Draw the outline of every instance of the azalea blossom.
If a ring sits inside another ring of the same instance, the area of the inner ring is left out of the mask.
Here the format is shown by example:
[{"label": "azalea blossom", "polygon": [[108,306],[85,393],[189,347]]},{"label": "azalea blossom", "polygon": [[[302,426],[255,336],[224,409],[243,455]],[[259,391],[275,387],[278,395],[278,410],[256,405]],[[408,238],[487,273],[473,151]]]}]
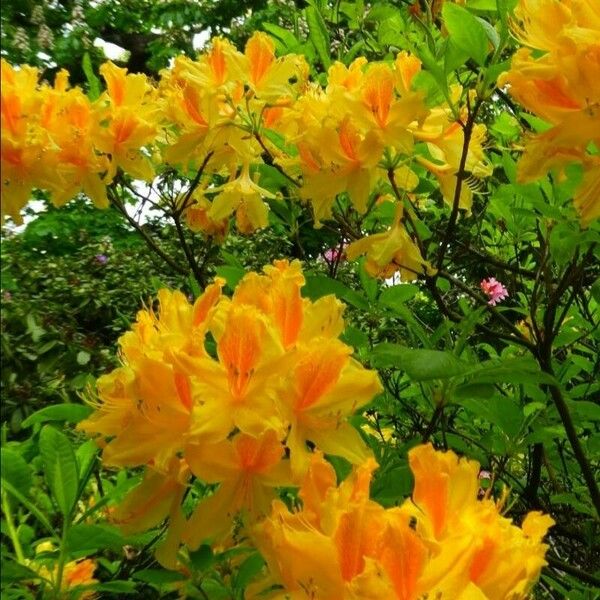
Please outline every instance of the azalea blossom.
[{"label": "azalea blossom", "polygon": [[482,291],[489,297],[488,304],[494,306],[505,299],[509,296],[508,291],[503,284],[496,280],[495,278],[491,277],[491,278],[482,280],[480,284]]}]

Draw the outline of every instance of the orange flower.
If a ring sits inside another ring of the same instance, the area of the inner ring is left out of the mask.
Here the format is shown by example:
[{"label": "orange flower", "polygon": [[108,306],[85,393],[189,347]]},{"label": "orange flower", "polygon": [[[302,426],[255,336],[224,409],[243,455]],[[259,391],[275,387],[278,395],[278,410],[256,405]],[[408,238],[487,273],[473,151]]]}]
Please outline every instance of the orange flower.
[{"label": "orange flower", "polygon": [[365,269],[371,276],[386,279],[392,276],[395,272],[399,271],[403,281],[413,281],[421,274],[431,274],[435,272],[428,262],[423,259],[417,246],[410,238],[401,221],[403,211],[402,204],[397,204],[396,215],[392,225],[388,231],[371,235],[351,243],[346,249],[346,256],[352,261],[362,254],[366,254]]},{"label": "orange flower", "polygon": [[273,487],[292,485],[289,461],[284,460],[284,447],[273,430],[268,430],[258,438],[239,433],[232,441],[227,440],[215,443],[192,443],[185,448],[185,458],[194,474],[207,483],[220,483],[219,488],[213,495],[200,502],[187,523],[184,538],[189,547],[196,548],[202,541],[217,538],[227,533],[238,516],[247,524],[251,524],[268,512],[271,502],[275,497]]},{"label": "orange flower", "polygon": [[538,51],[535,56],[529,48],[519,49],[513,57],[510,70],[499,78],[499,85],[508,84],[510,93],[526,108],[551,124],[550,129],[527,140],[524,154],[518,165],[518,181],[525,182],[535,180],[554,168],[561,173],[566,165],[574,162],[584,164],[584,176],[579,188],[575,193],[574,204],[580,215],[581,225],[585,227],[600,216],[600,202],[598,194],[593,192],[598,186],[600,168],[596,154],[590,152],[591,145],[600,146],[600,20],[594,0],[583,0],[559,2],[552,0],[520,0],[515,12],[513,29],[522,42]]}]

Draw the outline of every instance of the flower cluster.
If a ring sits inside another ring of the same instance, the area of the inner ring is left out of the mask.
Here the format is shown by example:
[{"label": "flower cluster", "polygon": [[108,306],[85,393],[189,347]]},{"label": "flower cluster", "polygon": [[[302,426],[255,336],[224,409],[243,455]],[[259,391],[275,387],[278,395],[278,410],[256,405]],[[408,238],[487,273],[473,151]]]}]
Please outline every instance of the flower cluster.
[{"label": "flower cluster", "polygon": [[[170,516],[171,528],[159,555],[165,564],[172,564],[182,538],[192,549],[205,540],[226,539],[234,520],[249,524],[268,512],[275,487],[292,485],[306,474],[314,447],[358,464],[370,456],[367,445],[346,418],[370,401],[381,389],[377,374],[364,368],[351,357],[352,349],[338,339],[343,329],[343,305],[330,295],[313,302],[300,297],[304,280],[299,262],[278,261],[264,269],[264,274],[247,273],[230,299],[222,294],[223,281],[217,279],[192,306],[182,293],[160,290],[158,311],[141,310],[131,331],[120,338],[122,366],[99,379],[97,411],[79,426],[89,434],[101,436],[104,464],[123,467],[147,466],[146,477],[112,516],[129,531],[145,530]],[[200,502],[187,521],[181,510],[181,502],[191,474],[208,484],[218,484],[218,490]]]},{"label": "flower cluster", "polygon": [[501,505],[488,498],[477,500],[479,464],[458,457],[452,452],[436,452],[431,445],[421,445],[409,451],[409,462],[415,481],[412,498],[399,507],[386,509],[369,499],[370,480],[376,465],[372,460],[365,462],[337,487],[334,469],[319,454],[315,454],[300,491],[304,507],[292,513],[282,502],[274,502],[271,516],[253,529],[255,542],[266,560],[270,574],[266,580],[252,586],[248,591],[249,597],[264,598],[263,591],[276,585],[280,588],[266,597],[271,599],[316,600],[368,600],[372,599],[415,600],[422,598],[452,598],[458,600],[517,600],[526,599],[543,566],[546,547],[541,540],[553,522],[551,518],[536,512],[528,513],[520,529],[501,513]]},{"label": "flower cluster", "polygon": [[562,171],[568,164],[583,164],[583,178],[574,196],[574,203],[584,226],[600,216],[600,105],[600,18],[596,0],[520,0],[515,12],[514,26],[515,34],[527,48],[520,48],[513,57],[510,71],[502,76],[500,82],[509,84],[509,91],[524,107],[551,125],[544,133],[530,136],[519,164],[519,179],[524,182],[535,180],[556,167]]},{"label": "flower cluster", "polygon": [[258,119],[273,120],[272,106],[291,103],[306,79],[308,68],[303,58],[293,55],[276,60],[273,41],[265,34],[257,33],[249,41],[243,54],[223,39],[215,39],[210,50],[195,61],[179,56],[172,68],[163,72],[158,86],[153,86],[147,76],[129,73],[109,62],[99,69],[106,83],[106,92],[92,102],[78,87],[69,89],[67,72],[60,72],[53,87],[39,83],[39,71],[27,66],[16,69],[2,60],[2,211],[20,220],[20,210],[28,201],[34,188],[47,190],[55,204],[60,205],[82,191],[100,207],[108,205],[106,188],[120,171],[140,180],[152,181],[162,163],[177,167],[185,174],[204,166],[207,175],[217,173],[230,180],[220,188],[210,188],[214,199],[206,218],[199,219],[196,207],[205,208],[203,185],[181,210],[191,209],[187,217],[195,228],[205,226],[209,234],[222,230],[222,220],[235,213],[239,230],[246,233],[267,225],[268,208],[263,199],[274,195],[256,184],[256,167],[263,164],[261,145],[254,135],[259,126]]},{"label": "flower cluster", "polygon": [[2,175],[2,210],[20,221],[20,210],[29,200],[33,188],[45,189],[49,191],[55,204],[60,206],[82,191],[100,207],[108,206],[106,186],[113,178],[119,167],[139,179],[152,180],[154,171],[141,149],[155,138],[157,128],[154,122],[157,110],[152,89],[144,76],[126,74],[125,70],[108,63],[101,68],[108,90],[93,104],[80,88],[69,88],[67,72],[63,70],[57,76],[53,87],[38,84],[39,74],[37,69],[25,66],[16,71],[2,59],[1,68],[2,98],[2,134],[1,149]]},{"label": "flower cluster", "polygon": [[[145,467],[144,478],[110,514],[126,533],[145,531],[169,518],[169,529],[155,555],[167,568],[180,568],[180,544],[195,550],[202,542],[228,546],[244,539],[252,541],[266,558],[270,576],[248,590],[249,598],[274,585],[285,588],[273,597],[317,599],[419,598],[428,593],[458,598],[524,598],[544,563],[545,546],[540,542],[552,520],[537,513],[529,514],[520,530],[499,513],[501,506],[486,498],[478,501],[478,465],[424,445],[412,450],[409,459],[416,481],[413,496],[399,508],[386,509],[369,499],[370,476],[377,466],[366,443],[347,419],[382,390],[377,375],[351,358],[351,349],[341,341],[343,305],[330,295],[313,302],[300,296],[304,280],[299,262],[276,261],[261,273],[247,273],[230,298],[221,293],[225,282],[218,279],[191,305],[182,293],[160,290],[158,310],[141,310],[132,329],[120,339],[122,366],[99,379],[96,411],[78,426],[102,444],[104,464],[119,467]],[[337,487],[335,473],[323,454],[343,457],[356,467],[352,475]],[[277,488],[299,486],[303,509],[293,513],[278,499]]]},{"label": "flower cluster", "polygon": [[497,281],[494,277],[487,279],[483,279],[480,283],[481,290],[489,299],[487,304],[494,306],[508,297],[508,291],[501,282]]},{"label": "flower cluster", "polygon": [[[109,62],[100,68],[107,90],[93,102],[78,88],[69,88],[66,72],[60,71],[53,87],[39,81],[38,71],[29,67],[15,68],[2,61],[2,210],[17,220],[33,189],[47,190],[53,202],[59,206],[82,191],[99,206],[108,205],[107,187],[123,173],[138,180],[151,181],[167,166],[196,182],[194,189],[178,198],[170,209],[185,217],[191,229],[220,240],[226,235],[231,217],[242,234],[268,226],[269,201],[277,200],[277,192],[260,185],[262,176],[273,166],[284,173],[292,194],[311,207],[316,227],[331,216],[335,199],[341,195],[360,213],[366,212],[373,194],[389,193],[391,176],[396,191],[410,192],[417,186],[424,167],[438,179],[444,200],[452,205],[464,138],[465,112],[445,104],[431,108],[425,107],[424,94],[414,85],[422,66],[417,58],[403,51],[391,63],[369,63],[361,57],[347,67],[338,61],[330,67],[326,87],[309,80],[305,58],[291,54],[277,58],[273,41],[265,33],[255,33],[241,53],[223,38],[214,39],[209,49],[194,60],[180,55],[154,86],[145,75],[131,74]],[[384,235],[388,246],[396,245],[386,265],[373,240],[364,247],[374,275],[405,268],[404,272],[423,273],[430,270],[399,219]],[[484,125],[475,125],[465,166],[476,178],[491,174],[483,153]],[[467,184],[461,187],[460,208],[470,211],[473,193]],[[452,104],[457,105],[463,91],[457,86],[452,89]]]}]

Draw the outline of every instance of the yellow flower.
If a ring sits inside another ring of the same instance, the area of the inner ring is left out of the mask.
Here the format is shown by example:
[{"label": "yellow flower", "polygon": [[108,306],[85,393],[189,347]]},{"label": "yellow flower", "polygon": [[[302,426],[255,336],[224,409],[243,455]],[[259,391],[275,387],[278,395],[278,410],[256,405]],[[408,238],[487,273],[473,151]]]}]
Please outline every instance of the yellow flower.
[{"label": "yellow flower", "polygon": [[311,303],[302,300],[300,290],[304,286],[305,281],[299,261],[294,261],[290,264],[287,260],[275,260],[273,266],[269,265],[264,268],[265,275],[250,273],[239,283],[234,293],[233,301],[240,304],[254,305],[271,318],[280,335],[281,342],[286,349],[296,343],[304,322],[304,310],[306,305]]},{"label": "yellow flower", "polygon": [[331,209],[337,194],[346,191],[358,212],[364,213],[367,207],[370,191],[375,179],[376,167],[383,150],[382,143],[375,132],[371,131],[364,135],[357,128],[350,117],[345,117],[341,122],[324,124],[308,143],[303,142],[299,143],[300,161],[303,170],[304,180],[300,193],[302,197],[310,201],[314,211],[315,226],[319,227],[321,221],[331,217]]},{"label": "yellow flower", "polygon": [[543,565],[546,546],[540,542],[553,520],[535,511],[526,517],[520,529],[499,514],[497,505],[490,500],[477,501],[479,464],[470,461],[460,460],[451,452],[436,452],[428,445],[413,448],[408,455],[415,479],[414,503],[409,500],[400,508],[385,509],[368,498],[371,477],[376,464],[371,460],[356,468],[347,479],[337,486],[333,469],[318,453],[313,455],[299,494],[303,502],[303,508],[292,513],[279,501],[274,501],[271,516],[254,527],[251,535],[268,564],[270,576],[249,587],[247,597],[258,598],[263,590],[277,584],[284,588],[273,597],[312,600],[375,600],[383,598],[394,600],[418,600],[424,598],[451,598],[459,600],[525,600]]},{"label": "yellow flower", "polygon": [[[60,587],[60,598],[71,598],[76,592],[76,597],[85,600],[92,600],[97,597],[94,591],[83,591],[75,592],[74,588],[82,586],[90,586],[99,582],[93,576],[97,566],[95,560],[88,558],[67,562],[64,566],[62,574],[62,579]],[[31,567],[41,576],[53,582],[57,580],[58,576],[58,565],[54,566],[52,570],[46,566],[36,567],[35,562],[31,562]],[[48,551],[51,549],[41,549],[41,544],[36,548],[36,552]]]},{"label": "yellow flower", "polygon": [[533,53],[530,48],[520,48],[513,57],[510,70],[499,78],[499,85],[509,85],[509,91],[524,107],[549,123],[551,127],[545,132],[528,138],[523,156],[518,165],[518,181],[525,182],[535,180],[552,169],[558,169],[560,174],[568,163],[584,163],[584,176],[573,202],[580,215],[582,226],[587,226],[600,215],[600,204],[596,190],[598,186],[598,158],[589,151],[591,144],[598,147],[600,139],[600,20],[594,0],[567,0],[563,3],[552,0],[520,0],[515,12],[513,28],[521,41],[538,52]]},{"label": "yellow flower", "polygon": [[68,562],[65,566],[63,576],[67,588],[84,585],[89,585],[98,582],[93,577],[96,567],[96,563],[91,559],[82,559],[84,560]]},{"label": "yellow flower", "polygon": [[391,277],[395,272],[399,271],[403,281],[412,281],[422,274],[432,274],[436,271],[423,259],[417,246],[410,238],[401,221],[402,207],[399,203],[396,210],[396,216],[392,225],[388,231],[371,235],[351,243],[346,249],[346,256],[352,261],[362,254],[366,254],[365,270],[372,276],[385,279]]},{"label": "yellow flower", "polygon": [[122,502],[111,514],[111,518],[123,531],[127,535],[146,531],[160,524],[165,518],[169,517],[169,527],[166,537],[160,544],[156,551],[156,558],[165,567],[173,569],[178,565],[176,557],[185,528],[185,518],[181,508],[181,503],[185,494],[190,472],[185,462],[177,458],[171,458],[164,472],[152,470],[147,470],[141,483],[131,490]]},{"label": "yellow flower", "polygon": [[142,148],[152,143],[156,136],[159,111],[153,91],[145,76],[140,74],[127,74],[127,70],[115,66],[111,61],[100,66],[100,72],[107,84],[107,93],[98,100],[99,121],[108,120],[107,125],[99,127],[95,140],[96,146],[103,152],[111,157],[111,164],[109,174],[111,178],[115,175],[118,166],[133,177],[150,182],[154,176],[154,170],[148,156],[142,152]]},{"label": "yellow flower", "polygon": [[[415,138],[426,143],[430,155],[433,160],[420,155],[416,155],[416,160],[433,174],[438,180],[444,201],[452,207],[457,183],[457,175],[460,165],[464,142],[464,133],[463,124],[466,119],[466,114],[461,115],[461,121],[454,120],[448,107],[444,106],[433,108],[423,122],[414,126],[413,131]],[[465,172],[479,179],[490,176],[493,170],[486,159],[483,148],[487,130],[483,124],[475,124],[473,128],[470,141],[465,164]],[[473,197],[473,192],[465,181],[462,182],[459,200],[459,208],[463,209],[470,215]],[[456,102],[460,98],[461,88],[456,85],[451,92]]]},{"label": "yellow flower", "polygon": [[215,220],[209,217],[208,213],[211,207],[211,203],[205,196],[203,191],[198,191],[194,193],[191,200],[184,213],[186,222],[190,229],[195,232],[201,232],[217,241],[218,244],[223,241],[227,235],[229,224],[228,219]]},{"label": "yellow flower", "polygon": [[[122,366],[97,381],[97,410],[78,427],[99,439],[106,465],[147,466],[145,479],[113,514],[125,529],[137,530],[152,527],[167,516],[171,519],[167,536],[157,555],[162,564],[174,569],[181,539],[196,547],[203,539],[223,539],[234,522],[247,525],[268,513],[274,487],[290,485],[305,474],[312,457],[306,442],[359,464],[370,453],[356,430],[347,421],[352,412],[367,403],[382,389],[376,373],[365,369],[351,357],[352,349],[337,339],[343,329],[343,305],[331,295],[313,302],[300,296],[305,282],[300,263],[281,260],[265,267],[262,273],[248,273],[239,283],[231,299],[221,296],[224,281],[216,280],[192,306],[181,293],[160,290],[158,311],[140,310],[133,328],[120,339]],[[194,475],[211,484],[219,484],[218,490],[201,502],[188,524],[183,516],[181,504],[188,475],[187,465]]]},{"label": "yellow flower", "polygon": [[235,518],[240,516],[248,526],[268,512],[272,501],[275,497],[273,488],[292,485],[292,481],[289,461],[283,460],[285,455],[284,447],[273,430],[268,430],[259,437],[250,436],[242,433],[235,436],[232,441],[227,440],[214,443],[192,443],[185,448],[185,458],[195,476],[208,483],[219,483],[219,489],[215,493],[200,502],[187,523],[184,538],[188,546],[194,550],[202,541],[217,538],[229,532]]},{"label": "yellow flower", "polygon": [[433,528],[432,534],[437,539],[441,538],[448,528],[457,518],[460,513],[470,508],[477,502],[479,466],[476,462],[458,458],[453,452],[438,453],[430,444],[413,448],[409,453],[409,464],[415,479],[415,484],[412,496],[413,502],[424,515]]},{"label": "yellow flower", "polygon": [[26,205],[30,198],[32,189],[37,184],[36,177],[39,167],[43,166],[41,152],[44,147],[43,140],[37,135],[32,139],[35,130],[32,125],[30,116],[40,112],[40,98],[36,91],[38,80],[38,70],[27,66],[19,70],[15,69],[2,58],[1,63],[1,119],[2,133],[0,151],[2,178],[2,215],[10,215],[17,224],[21,222],[20,210]]},{"label": "yellow flower", "polygon": [[[413,136],[407,127],[413,122],[423,117],[426,113],[423,101],[422,95],[410,91],[404,87],[405,83],[410,85],[411,75],[404,72],[405,81],[402,80],[402,70],[398,73],[388,66],[383,64],[375,64],[368,69],[363,80],[361,99],[366,112],[359,114],[376,126],[376,130],[385,144],[405,153],[411,153],[413,146]],[[403,95],[397,99],[395,95],[395,91],[400,91]],[[402,87],[397,87],[399,77],[402,83]]]},{"label": "yellow flower", "polygon": [[123,366],[97,380],[98,403],[96,412],[78,425],[80,429],[91,435],[96,434],[109,439],[103,450],[103,459],[108,465],[133,466],[152,463],[158,470],[166,467],[171,459],[185,445],[184,437],[190,429],[195,402],[191,379],[182,364],[186,357],[202,357],[206,355],[203,343],[205,323],[212,311],[213,306],[219,299],[223,281],[219,280],[207,289],[192,307],[182,294],[161,290],[159,294],[160,307],[158,316],[149,311],[140,311],[132,331],[123,335],[119,341],[122,353]]},{"label": "yellow flower", "polygon": [[217,308],[210,331],[216,341],[217,360],[210,357],[193,358],[180,356],[181,367],[193,377],[194,395],[199,399],[195,406],[189,435],[214,441],[225,438],[235,427],[248,434],[258,435],[267,428],[281,430],[283,425],[274,407],[274,395],[280,375],[281,365],[285,360],[284,350],[273,327],[265,316],[255,307],[222,301]]},{"label": "yellow flower", "polygon": [[262,198],[275,198],[274,194],[261,187],[250,178],[250,164],[244,163],[240,176],[221,187],[220,192],[214,200],[208,214],[211,219],[218,221],[230,216],[235,212],[237,227],[240,233],[247,234],[251,233],[257,229],[265,228],[268,224],[268,206]]},{"label": "yellow flower", "polygon": [[[283,97],[289,97],[293,95],[295,87],[299,87],[306,80],[308,69],[306,62],[302,56],[290,54],[279,59],[275,58],[275,46],[273,41],[266,33],[256,31],[246,43],[244,55],[236,55],[231,58],[234,65],[232,69],[234,77],[246,83],[257,97],[265,101],[271,102],[279,100]],[[296,83],[292,85],[289,80],[296,79]]]},{"label": "yellow flower", "polygon": [[280,402],[280,409],[290,427],[287,443],[291,453],[292,467],[296,473],[303,473],[308,466],[309,454],[305,442],[310,441],[325,452],[343,457],[353,463],[359,463],[369,456],[369,451],[356,429],[347,422],[346,418],[373,398],[382,389],[376,374],[366,370],[356,361],[350,357],[352,350],[338,339],[312,338],[309,344],[298,346],[295,362],[285,383],[286,393]]},{"label": "yellow flower", "polygon": [[99,207],[108,206],[104,176],[107,172],[109,163],[106,157],[98,155],[94,147],[94,137],[97,125],[96,116],[90,102],[80,89],[75,88],[60,97],[59,105],[53,113],[53,118],[47,121],[46,126],[53,142],[57,147],[57,169],[56,176],[51,176],[45,185],[51,192],[53,202],[59,206],[71,199],[81,190]]},{"label": "yellow flower", "polygon": [[528,513],[521,529],[499,513],[500,505],[489,499],[477,500],[479,463],[459,458],[452,452],[437,452],[429,445],[414,447],[409,453],[409,463],[415,479],[415,485],[412,497],[401,509],[412,515],[416,523],[416,530],[427,540],[432,540],[441,545],[442,551],[425,572],[425,578],[454,563],[453,549],[460,548],[461,574],[469,589],[483,594],[482,598],[501,600],[506,598],[525,599],[545,563],[544,557],[547,546],[540,541],[554,521],[550,517],[539,513]]}]

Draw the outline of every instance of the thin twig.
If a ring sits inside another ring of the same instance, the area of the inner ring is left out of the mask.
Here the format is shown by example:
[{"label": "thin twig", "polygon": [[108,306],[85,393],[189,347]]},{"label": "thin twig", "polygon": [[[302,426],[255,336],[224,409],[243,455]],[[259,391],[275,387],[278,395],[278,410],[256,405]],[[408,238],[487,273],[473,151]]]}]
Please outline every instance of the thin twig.
[{"label": "thin twig", "polygon": [[173,269],[177,272],[183,275],[187,275],[190,273],[157,245],[157,243],[148,233],[134,218],[130,216],[122,202],[111,188],[108,188],[109,196],[112,203],[119,212],[125,217],[128,222],[140,235],[152,251],[161,258]]}]

